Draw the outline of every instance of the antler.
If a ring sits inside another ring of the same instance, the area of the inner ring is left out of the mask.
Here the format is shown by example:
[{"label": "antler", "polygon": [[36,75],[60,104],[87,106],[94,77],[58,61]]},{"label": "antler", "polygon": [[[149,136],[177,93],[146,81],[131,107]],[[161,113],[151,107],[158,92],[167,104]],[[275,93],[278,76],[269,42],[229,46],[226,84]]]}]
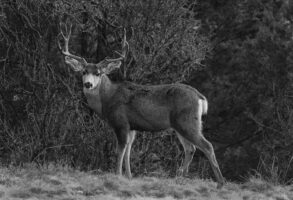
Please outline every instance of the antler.
[{"label": "antler", "polygon": [[[70,40],[72,24],[70,24],[69,31],[66,23],[65,26],[64,24],[66,33],[64,34],[62,30],[62,23],[60,23],[60,32],[57,37],[58,38],[57,43],[58,41],[58,46],[62,53],[64,55],[77,60],[83,64],[87,64],[87,62],[84,58],[74,55],[69,52],[69,40]],[[63,37],[64,41],[65,50],[62,49],[59,39],[60,35]]]},{"label": "antler", "polygon": [[123,60],[126,58],[126,55],[129,48],[129,45],[127,41],[126,40],[126,30],[124,27],[124,34],[122,44],[122,53],[120,53],[116,51],[114,52],[120,56],[119,58],[111,59],[104,59],[108,62],[113,62]]}]

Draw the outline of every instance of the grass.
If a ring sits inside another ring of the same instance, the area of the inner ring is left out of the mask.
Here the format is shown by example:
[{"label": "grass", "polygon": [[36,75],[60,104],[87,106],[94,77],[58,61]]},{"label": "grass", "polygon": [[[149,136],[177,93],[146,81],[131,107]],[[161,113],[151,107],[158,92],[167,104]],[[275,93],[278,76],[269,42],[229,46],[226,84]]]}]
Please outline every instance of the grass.
[{"label": "grass", "polygon": [[293,187],[270,184],[258,178],[250,178],[247,182],[242,184],[228,183],[220,190],[216,189],[216,183],[210,180],[204,180],[195,178],[191,179],[179,177],[173,179],[149,177],[137,177],[130,180],[124,177],[103,173],[96,174],[83,172],[66,167],[49,165],[45,167],[26,166],[21,168],[17,167],[4,168],[0,168],[0,199],[19,199],[36,200],[40,199],[44,200],[48,199],[65,200],[94,199],[113,200],[120,199],[143,200],[151,200],[158,199],[167,200],[180,199],[199,200],[203,199],[214,200],[224,199],[243,200],[263,199],[266,200],[293,200]]}]

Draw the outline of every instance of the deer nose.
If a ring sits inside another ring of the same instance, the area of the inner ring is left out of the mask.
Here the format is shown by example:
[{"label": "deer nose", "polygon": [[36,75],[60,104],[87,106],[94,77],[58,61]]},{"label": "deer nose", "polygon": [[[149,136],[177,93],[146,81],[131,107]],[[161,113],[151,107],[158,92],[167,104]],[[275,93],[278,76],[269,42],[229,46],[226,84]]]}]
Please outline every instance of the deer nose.
[{"label": "deer nose", "polygon": [[88,82],[86,82],[85,84],[84,82],[84,87],[88,89],[92,87],[92,83]]}]

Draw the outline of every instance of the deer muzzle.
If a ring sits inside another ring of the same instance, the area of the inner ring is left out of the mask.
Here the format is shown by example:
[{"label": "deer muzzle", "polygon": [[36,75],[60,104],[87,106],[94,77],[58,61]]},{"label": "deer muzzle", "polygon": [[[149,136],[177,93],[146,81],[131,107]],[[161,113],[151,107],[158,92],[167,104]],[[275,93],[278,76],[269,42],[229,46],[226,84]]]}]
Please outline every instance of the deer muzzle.
[{"label": "deer muzzle", "polygon": [[93,84],[89,82],[85,82],[87,83],[84,83],[84,87],[88,89],[89,89],[94,86],[93,85]]}]

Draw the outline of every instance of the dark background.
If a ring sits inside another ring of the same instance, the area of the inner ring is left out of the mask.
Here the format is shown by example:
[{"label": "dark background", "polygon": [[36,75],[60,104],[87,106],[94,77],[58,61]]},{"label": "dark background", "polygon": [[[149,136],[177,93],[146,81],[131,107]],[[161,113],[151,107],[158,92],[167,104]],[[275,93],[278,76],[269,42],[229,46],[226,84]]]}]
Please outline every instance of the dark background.
[{"label": "dark background", "polygon": [[[229,180],[242,181],[251,174],[260,176],[275,183],[288,183],[293,175],[293,168],[291,164],[293,157],[293,67],[292,38],[293,6],[287,0],[155,0],[95,0],[89,1],[71,0],[0,0],[0,159],[2,165],[20,165],[32,162],[39,164],[55,163],[72,166],[84,170],[100,170],[113,172],[116,164],[115,146],[116,140],[112,130],[88,108],[83,94],[80,74],[74,72],[64,63],[64,59],[57,47],[57,36],[60,30],[59,22],[73,23],[73,34],[70,44],[71,52],[84,57],[90,62],[98,62],[107,57],[115,57],[114,51],[119,50],[122,34],[122,27],[126,27],[130,50],[124,66],[127,79],[142,84],[155,84],[181,82],[189,84],[201,91],[209,100],[209,113],[204,119],[204,134],[214,145],[219,163],[225,177]],[[147,133],[138,135],[133,147],[131,164],[134,175],[147,175],[174,176],[183,159],[183,149],[173,132],[169,130],[161,133]],[[191,175],[208,178],[212,175],[208,160],[198,150],[191,165]]]}]

